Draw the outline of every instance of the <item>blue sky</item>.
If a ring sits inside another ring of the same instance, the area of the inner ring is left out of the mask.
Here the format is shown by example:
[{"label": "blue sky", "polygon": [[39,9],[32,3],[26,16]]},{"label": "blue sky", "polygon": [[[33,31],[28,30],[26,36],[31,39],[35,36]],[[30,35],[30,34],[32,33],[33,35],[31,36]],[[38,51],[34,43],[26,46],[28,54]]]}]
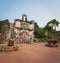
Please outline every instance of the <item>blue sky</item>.
[{"label": "blue sky", "polygon": [[[33,20],[38,23],[38,24],[40,27],[44,27],[47,23],[49,21],[55,18],[57,20],[60,22],[60,0],[0,0],[0,20],[7,19],[11,20],[10,21],[10,22],[14,22],[14,19],[17,18],[21,19],[22,18],[22,14],[26,14],[28,18],[28,20]],[[56,29],[59,30],[60,30],[60,26]]]}]

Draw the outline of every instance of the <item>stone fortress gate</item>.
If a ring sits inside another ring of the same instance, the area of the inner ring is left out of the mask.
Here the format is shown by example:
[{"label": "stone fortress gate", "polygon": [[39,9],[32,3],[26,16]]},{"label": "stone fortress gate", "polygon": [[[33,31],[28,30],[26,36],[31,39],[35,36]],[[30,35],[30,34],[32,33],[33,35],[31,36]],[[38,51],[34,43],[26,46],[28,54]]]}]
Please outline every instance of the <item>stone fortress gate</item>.
[{"label": "stone fortress gate", "polygon": [[[30,43],[33,42],[34,39],[34,21],[33,20],[29,21],[27,20],[27,15],[24,14],[22,15],[22,19],[15,19],[13,24],[11,24],[10,29],[11,31],[10,34],[13,37],[13,39],[15,39],[15,41],[20,43]],[[12,28],[13,28],[13,29]],[[12,30],[11,29],[12,29]]]}]

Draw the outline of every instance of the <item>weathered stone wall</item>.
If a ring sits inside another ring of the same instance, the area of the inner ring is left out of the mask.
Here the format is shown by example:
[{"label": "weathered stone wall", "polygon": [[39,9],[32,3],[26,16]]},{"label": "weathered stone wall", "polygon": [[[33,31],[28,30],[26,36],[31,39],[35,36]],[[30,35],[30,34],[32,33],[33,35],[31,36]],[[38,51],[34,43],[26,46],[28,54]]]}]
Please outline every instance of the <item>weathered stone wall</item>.
[{"label": "weathered stone wall", "polygon": [[[34,34],[34,22],[32,21],[27,21],[27,16],[23,15],[22,18],[22,20],[18,19],[16,19],[13,21],[15,22],[10,24],[9,35],[10,40],[11,39],[13,35],[13,39],[15,39],[15,42],[20,43],[18,42],[23,42],[21,43],[26,42],[33,42]],[[25,36],[24,37],[24,35],[25,35]]]},{"label": "weathered stone wall", "polygon": [[[14,22],[14,30],[16,34],[16,39],[17,37],[22,37],[20,38],[21,41],[25,40],[24,41],[27,41],[27,40],[31,42],[33,41],[33,38],[34,38],[34,22],[31,21],[26,21],[26,19],[25,19],[25,22],[24,19],[22,18],[22,20],[19,19],[15,19],[15,22]],[[25,35],[25,39],[24,36],[22,36],[24,33],[27,33],[27,35]],[[23,33],[22,35],[20,34]],[[27,15],[26,18],[27,18]],[[25,17],[25,15],[24,16]],[[25,32],[24,31],[25,31]],[[29,40],[28,40],[29,39]]]}]

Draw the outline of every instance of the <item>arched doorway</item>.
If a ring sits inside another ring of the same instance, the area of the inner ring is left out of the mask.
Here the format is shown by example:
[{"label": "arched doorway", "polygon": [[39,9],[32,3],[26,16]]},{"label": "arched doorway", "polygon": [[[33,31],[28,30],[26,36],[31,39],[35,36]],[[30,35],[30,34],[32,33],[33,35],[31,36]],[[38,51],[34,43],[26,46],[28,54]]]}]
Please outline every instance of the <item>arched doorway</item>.
[{"label": "arched doorway", "polygon": [[20,42],[25,43],[30,43],[31,42],[30,39],[31,37],[28,32],[24,30],[24,32],[23,30],[20,34]]}]

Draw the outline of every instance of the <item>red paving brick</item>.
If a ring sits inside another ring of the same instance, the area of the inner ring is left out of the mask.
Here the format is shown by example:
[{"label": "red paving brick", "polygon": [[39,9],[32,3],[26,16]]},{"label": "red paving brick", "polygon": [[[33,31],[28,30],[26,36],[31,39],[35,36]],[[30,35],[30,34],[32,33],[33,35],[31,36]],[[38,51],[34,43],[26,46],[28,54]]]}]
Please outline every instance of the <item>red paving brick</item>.
[{"label": "red paving brick", "polygon": [[59,47],[52,48],[44,46],[44,44],[40,43],[36,44],[23,44],[23,46],[18,49],[20,50],[13,52],[0,52],[0,63],[60,63],[60,44]]}]

